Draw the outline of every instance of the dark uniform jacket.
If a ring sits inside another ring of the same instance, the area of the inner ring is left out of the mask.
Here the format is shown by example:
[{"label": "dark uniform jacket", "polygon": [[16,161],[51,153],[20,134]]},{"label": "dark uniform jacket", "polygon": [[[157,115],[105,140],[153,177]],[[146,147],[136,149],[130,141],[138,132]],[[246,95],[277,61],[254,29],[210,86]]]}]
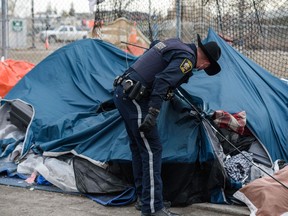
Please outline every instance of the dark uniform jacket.
[{"label": "dark uniform jacket", "polygon": [[143,82],[141,83],[151,90],[149,106],[158,109],[160,109],[163,101],[166,97],[168,90],[173,90],[180,86],[182,83],[187,82],[189,78],[193,75],[192,70],[195,67],[197,59],[196,53],[196,48],[195,44],[186,44],[175,38],[176,39],[169,39],[162,42],[159,42],[141,56],[131,67],[135,72],[130,75],[131,79],[135,78],[137,80]]}]

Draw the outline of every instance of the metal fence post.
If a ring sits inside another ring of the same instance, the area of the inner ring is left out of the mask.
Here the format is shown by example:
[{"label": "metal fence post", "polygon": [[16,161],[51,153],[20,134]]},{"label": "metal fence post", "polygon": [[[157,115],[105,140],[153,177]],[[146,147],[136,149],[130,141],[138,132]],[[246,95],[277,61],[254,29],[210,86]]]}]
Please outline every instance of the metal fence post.
[{"label": "metal fence post", "polygon": [[181,0],[176,0],[176,37],[180,39],[181,39]]},{"label": "metal fence post", "polygon": [[35,27],[34,12],[34,0],[31,0],[31,13],[32,21],[31,19],[32,23],[32,36],[31,34],[32,38],[32,48],[36,48],[35,43]]},{"label": "metal fence post", "polygon": [[7,10],[8,12],[8,7],[7,0],[2,0],[2,6],[1,4],[2,8],[2,53],[1,57],[2,55],[6,60],[7,56],[7,32],[8,28],[7,30],[8,13]]}]

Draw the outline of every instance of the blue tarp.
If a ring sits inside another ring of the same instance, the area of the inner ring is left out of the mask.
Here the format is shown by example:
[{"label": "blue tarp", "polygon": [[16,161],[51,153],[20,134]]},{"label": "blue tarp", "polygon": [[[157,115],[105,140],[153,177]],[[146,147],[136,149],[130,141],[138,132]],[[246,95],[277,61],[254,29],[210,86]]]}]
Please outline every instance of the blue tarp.
[{"label": "blue tarp", "polygon": [[[117,160],[130,160],[131,156],[128,145],[128,140],[123,122],[117,110],[95,113],[101,103],[112,98],[113,90],[113,81],[116,76],[121,74],[138,58],[127,54],[109,43],[95,39],[85,39],[70,44],[54,52],[35,67],[6,95],[5,100],[21,99],[34,107],[35,114],[27,132],[22,154],[26,153],[31,148],[37,152],[43,152],[56,155],[71,151],[75,154],[81,155],[92,160],[102,161]],[[273,160],[282,159],[288,160],[288,86],[283,82],[238,52],[220,38],[210,28],[206,41],[217,40],[222,50],[222,55],[219,62],[222,68],[221,72],[211,78],[202,71],[195,73],[188,83],[181,87],[190,95],[200,97],[213,110],[224,110],[231,113],[246,110],[249,128],[258,137],[268,150]],[[194,162],[199,155],[203,160],[213,158],[213,151],[200,125],[188,120],[183,119],[170,107],[169,103],[164,103],[159,118],[159,130],[164,147],[163,154],[163,161]]]}]

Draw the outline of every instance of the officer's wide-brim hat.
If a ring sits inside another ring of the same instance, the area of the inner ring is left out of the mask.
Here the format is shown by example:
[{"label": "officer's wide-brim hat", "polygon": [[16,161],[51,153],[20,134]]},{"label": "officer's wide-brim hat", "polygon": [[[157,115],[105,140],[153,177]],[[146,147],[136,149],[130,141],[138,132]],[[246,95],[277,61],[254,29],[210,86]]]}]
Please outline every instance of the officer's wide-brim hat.
[{"label": "officer's wide-brim hat", "polygon": [[204,70],[210,76],[214,75],[220,72],[221,71],[221,67],[220,66],[217,62],[221,55],[221,50],[217,43],[214,41],[209,42],[205,44],[202,44],[199,34],[197,34],[198,46],[199,47],[203,50],[204,54],[206,55],[210,62],[210,66]]}]

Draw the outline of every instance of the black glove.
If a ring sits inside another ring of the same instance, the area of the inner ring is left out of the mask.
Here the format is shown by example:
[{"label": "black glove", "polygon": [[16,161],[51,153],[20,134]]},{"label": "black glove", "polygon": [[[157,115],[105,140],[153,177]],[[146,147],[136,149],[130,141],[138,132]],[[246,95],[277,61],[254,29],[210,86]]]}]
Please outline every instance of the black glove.
[{"label": "black glove", "polygon": [[141,125],[139,126],[139,130],[145,133],[145,132],[149,132],[152,128],[153,127],[156,125],[156,120],[159,113],[159,110],[155,108],[151,107],[150,106],[148,113],[145,118]]}]

